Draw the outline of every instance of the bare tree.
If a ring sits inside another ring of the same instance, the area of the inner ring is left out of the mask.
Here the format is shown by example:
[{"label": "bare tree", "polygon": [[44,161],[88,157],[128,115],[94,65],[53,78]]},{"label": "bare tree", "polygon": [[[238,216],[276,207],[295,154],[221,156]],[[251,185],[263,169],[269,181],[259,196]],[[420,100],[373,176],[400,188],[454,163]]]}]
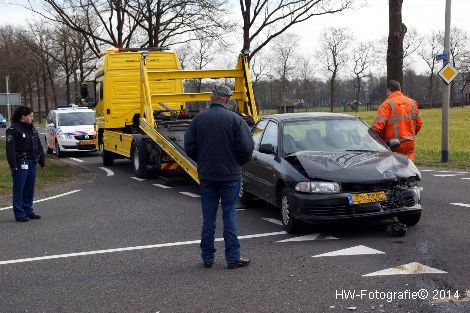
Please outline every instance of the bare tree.
[{"label": "bare tree", "polygon": [[337,103],[336,94],[336,80],[339,72],[343,65],[345,65],[348,60],[348,52],[347,52],[353,37],[351,33],[345,28],[328,28],[321,33],[320,41],[321,45],[321,51],[318,53],[325,58],[326,71],[330,73],[330,104],[331,112],[334,112],[334,109]]},{"label": "bare tree", "polygon": [[394,80],[399,81],[401,85],[403,82],[403,62],[404,54],[403,45],[404,37],[407,31],[407,27],[402,22],[402,8],[403,0],[389,0],[389,30],[387,54],[387,80]]},{"label": "bare tree", "polygon": [[[370,68],[375,62],[373,51],[373,47],[372,43],[368,42],[361,42],[354,48],[353,53],[353,71],[356,77],[356,98],[355,100],[360,102],[360,98],[362,82],[362,79],[367,76],[368,72],[369,72]],[[356,111],[357,113],[358,108],[357,106]]]},{"label": "bare tree", "polygon": [[420,37],[417,32],[415,28],[409,28],[404,37],[403,44],[403,56],[404,68],[408,68],[413,66],[414,62],[414,57],[417,51],[421,46],[423,43],[423,38]]},{"label": "bare tree", "polygon": [[262,79],[268,76],[270,66],[273,62],[271,56],[267,55],[265,55],[261,52],[253,56],[250,63],[250,71],[252,80],[252,84],[254,88],[257,87]]},{"label": "bare tree", "polygon": [[281,104],[285,105],[284,106],[284,111],[286,114],[286,106],[287,102],[286,95],[286,90],[289,78],[292,78],[293,71],[295,68],[295,58],[296,60],[295,52],[297,48],[298,41],[300,40],[300,36],[293,34],[287,34],[287,33],[278,37],[273,43],[273,49],[272,49],[274,65],[273,70],[276,75],[279,79],[281,83],[280,94]]},{"label": "bare tree", "polygon": [[311,59],[304,56],[299,58],[299,60],[297,63],[298,77],[302,83],[302,87],[304,103],[306,111],[309,106],[309,99],[315,97],[315,80],[312,81],[312,86],[310,83],[313,77],[313,65]]},{"label": "bare tree", "polygon": [[440,40],[441,36],[438,31],[433,31],[430,35],[426,36],[423,45],[418,52],[418,54],[426,63],[429,69],[428,84],[428,94],[429,108],[432,108],[433,102],[433,89],[435,76],[436,62],[437,62],[435,58],[439,51],[442,51],[443,46],[442,45],[442,41]]},{"label": "bare tree", "polygon": [[314,16],[330,14],[340,12],[352,7],[354,0],[313,0],[309,1],[287,0],[275,0],[271,1],[265,0],[239,0],[243,22],[243,51],[249,51],[249,60],[269,43],[273,39],[285,32],[292,26],[307,20]]}]

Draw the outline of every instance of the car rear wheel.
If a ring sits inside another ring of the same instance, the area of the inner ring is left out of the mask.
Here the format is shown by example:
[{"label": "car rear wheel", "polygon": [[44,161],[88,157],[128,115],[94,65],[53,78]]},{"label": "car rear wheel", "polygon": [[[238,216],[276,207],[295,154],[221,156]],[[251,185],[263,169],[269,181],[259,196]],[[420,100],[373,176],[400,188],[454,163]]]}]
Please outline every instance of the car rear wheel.
[{"label": "car rear wheel", "polygon": [[290,191],[286,188],[282,191],[281,200],[281,205],[282,223],[284,228],[287,233],[292,234],[298,233],[301,232],[304,224],[299,220],[292,216],[290,204],[288,195]]},{"label": "car rear wheel", "polygon": [[421,216],[421,212],[417,212],[419,213],[415,213],[407,215],[399,216],[398,218],[400,222],[405,224],[408,226],[413,226],[417,224],[420,220]]},{"label": "car rear wheel", "polygon": [[152,176],[152,171],[148,169],[150,162],[150,154],[146,149],[144,140],[140,138],[136,138],[132,145],[132,154],[131,158],[135,175],[139,178],[148,178]]},{"label": "car rear wheel", "polygon": [[253,201],[254,197],[252,194],[247,191],[245,187],[242,178],[239,195],[239,200],[241,204],[246,205],[250,204]]}]

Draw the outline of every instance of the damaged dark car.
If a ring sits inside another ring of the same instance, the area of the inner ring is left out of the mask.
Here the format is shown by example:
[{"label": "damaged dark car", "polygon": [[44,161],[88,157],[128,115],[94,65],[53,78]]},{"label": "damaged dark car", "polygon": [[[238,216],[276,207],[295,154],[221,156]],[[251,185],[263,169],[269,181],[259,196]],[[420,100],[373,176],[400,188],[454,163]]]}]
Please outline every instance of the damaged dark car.
[{"label": "damaged dark car", "polygon": [[352,219],[384,219],[396,217],[401,222],[411,226],[419,222],[421,215],[422,189],[419,185],[421,175],[414,163],[405,156],[391,151],[385,142],[369,129],[368,125],[358,118],[346,114],[324,113],[293,113],[267,116],[261,119],[254,127],[252,131],[255,147],[252,158],[243,168],[242,185],[239,197],[241,203],[248,205],[256,196],[280,208],[283,226],[288,233],[300,232],[304,223],[318,223]]}]

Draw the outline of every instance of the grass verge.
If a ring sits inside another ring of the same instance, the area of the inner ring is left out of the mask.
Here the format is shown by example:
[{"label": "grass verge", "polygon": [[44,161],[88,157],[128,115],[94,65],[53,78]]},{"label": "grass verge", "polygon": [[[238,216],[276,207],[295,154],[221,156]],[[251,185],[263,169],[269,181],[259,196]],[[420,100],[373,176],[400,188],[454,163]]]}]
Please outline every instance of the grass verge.
[{"label": "grass verge", "polygon": [[[46,168],[44,171],[37,165],[36,188],[41,189],[46,187],[49,185],[63,181],[68,178],[75,176],[80,170],[63,162],[54,159],[49,156],[46,156]],[[12,178],[6,156],[5,143],[2,139],[0,142],[0,197],[11,194],[12,190]]]}]

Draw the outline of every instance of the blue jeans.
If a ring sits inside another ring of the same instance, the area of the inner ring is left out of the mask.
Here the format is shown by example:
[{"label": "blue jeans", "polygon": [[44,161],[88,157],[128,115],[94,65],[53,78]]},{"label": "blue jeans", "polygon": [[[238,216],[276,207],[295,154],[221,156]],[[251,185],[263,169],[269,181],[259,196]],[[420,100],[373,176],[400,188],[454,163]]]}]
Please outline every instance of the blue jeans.
[{"label": "blue jeans", "polygon": [[224,227],[223,232],[223,236],[225,244],[225,258],[227,263],[234,263],[238,261],[240,257],[240,246],[237,233],[236,203],[240,189],[240,180],[232,181],[216,181],[200,180],[201,198],[201,202],[203,217],[203,221],[200,246],[201,250],[201,256],[204,262],[213,261],[215,256],[216,251],[214,242],[215,238],[216,220],[218,207],[220,198],[223,215],[223,221]]},{"label": "blue jeans", "polygon": [[[21,219],[35,214],[32,207],[34,194],[34,189],[36,174],[36,164],[31,160],[18,160],[17,162],[18,166],[17,170],[12,170],[13,182],[13,210],[16,220]],[[26,169],[21,167],[29,167]]]}]

